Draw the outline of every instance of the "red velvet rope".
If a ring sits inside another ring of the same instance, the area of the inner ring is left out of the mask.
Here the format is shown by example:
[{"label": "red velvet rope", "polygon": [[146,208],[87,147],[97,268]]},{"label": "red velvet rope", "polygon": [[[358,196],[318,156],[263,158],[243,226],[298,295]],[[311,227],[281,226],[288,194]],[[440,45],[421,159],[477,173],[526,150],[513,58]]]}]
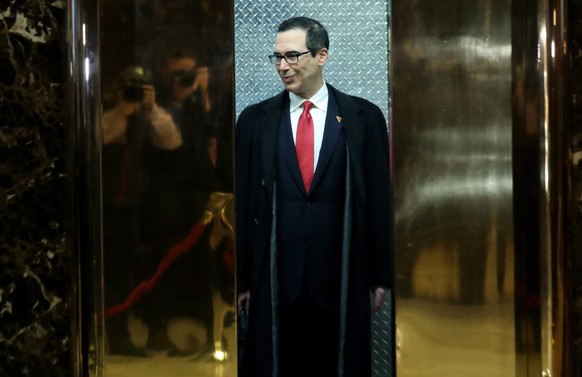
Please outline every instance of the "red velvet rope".
[{"label": "red velvet rope", "polygon": [[181,255],[192,248],[196,244],[203,233],[206,225],[200,222],[195,224],[189,234],[184,240],[172,247],[161,261],[154,275],[148,280],[144,281],[134,288],[122,304],[112,307],[106,309],[105,312],[106,317],[110,317],[126,311],[133,307],[145,294],[149,293],[156,283],[174,261]]}]

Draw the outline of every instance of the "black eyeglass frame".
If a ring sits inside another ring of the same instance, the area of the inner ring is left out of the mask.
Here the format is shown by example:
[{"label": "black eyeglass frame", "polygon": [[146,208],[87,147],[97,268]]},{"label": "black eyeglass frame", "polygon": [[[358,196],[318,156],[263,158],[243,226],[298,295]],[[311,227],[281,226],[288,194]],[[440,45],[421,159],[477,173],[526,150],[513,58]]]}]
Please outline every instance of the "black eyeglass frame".
[{"label": "black eyeglass frame", "polygon": [[[268,55],[268,57],[271,63],[276,65],[280,65],[282,60],[284,59],[288,64],[297,64],[299,61],[299,57],[306,54],[311,52],[312,51],[308,50],[304,52],[292,52],[284,54],[285,55],[280,54],[276,54]],[[296,61],[291,62],[287,59],[292,59]]]}]

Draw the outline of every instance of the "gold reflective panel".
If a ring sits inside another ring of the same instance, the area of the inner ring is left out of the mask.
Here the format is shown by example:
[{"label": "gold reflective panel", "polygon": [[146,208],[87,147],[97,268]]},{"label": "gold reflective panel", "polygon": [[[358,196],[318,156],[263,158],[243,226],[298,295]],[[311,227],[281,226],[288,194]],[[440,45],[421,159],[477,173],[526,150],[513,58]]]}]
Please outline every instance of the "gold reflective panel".
[{"label": "gold reflective panel", "polygon": [[101,29],[102,157],[103,265],[105,317],[104,375],[108,377],[155,376],[236,376],[237,352],[234,302],[235,290],[233,237],[233,179],[232,2],[217,0],[101,0]]},{"label": "gold reflective panel", "polygon": [[[525,270],[525,263],[515,251],[514,200],[523,197],[523,188],[514,188],[513,144],[512,133],[512,24],[520,19],[512,20],[511,5],[505,1],[479,1],[468,7],[463,1],[443,2],[395,0],[392,4],[393,30],[393,133],[396,269],[397,377],[452,376],[487,376],[506,377],[521,376],[516,365],[524,362],[533,332],[519,322],[526,314],[516,312],[516,300],[526,296],[524,284],[518,273]],[[534,312],[537,297],[527,297]],[[535,250],[528,250],[529,260],[536,260]],[[536,232],[528,230],[528,237],[537,237]]]}]

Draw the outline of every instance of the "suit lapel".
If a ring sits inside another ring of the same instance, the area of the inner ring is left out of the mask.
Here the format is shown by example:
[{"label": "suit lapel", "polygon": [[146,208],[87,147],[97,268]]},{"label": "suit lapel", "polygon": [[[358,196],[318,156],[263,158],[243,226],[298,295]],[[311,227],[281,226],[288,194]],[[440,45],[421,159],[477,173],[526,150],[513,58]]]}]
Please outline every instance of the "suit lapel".
[{"label": "suit lapel", "polygon": [[294,144],[288,108],[288,102],[287,106],[281,114],[279,140],[279,154],[283,159],[291,174],[297,186],[303,193],[305,195],[307,194],[305,190],[301,173],[297,158],[295,146]]}]

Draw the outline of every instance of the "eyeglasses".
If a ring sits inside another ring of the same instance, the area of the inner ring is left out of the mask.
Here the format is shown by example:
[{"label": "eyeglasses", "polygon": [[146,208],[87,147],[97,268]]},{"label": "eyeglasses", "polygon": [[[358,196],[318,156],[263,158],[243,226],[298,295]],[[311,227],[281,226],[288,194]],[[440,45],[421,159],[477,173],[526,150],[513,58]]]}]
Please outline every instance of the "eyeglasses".
[{"label": "eyeglasses", "polygon": [[299,57],[310,52],[309,49],[308,51],[302,52],[301,53],[297,52],[290,52],[283,55],[279,54],[273,54],[268,56],[270,62],[276,65],[280,65],[283,59],[289,64],[297,64],[299,61]]}]

